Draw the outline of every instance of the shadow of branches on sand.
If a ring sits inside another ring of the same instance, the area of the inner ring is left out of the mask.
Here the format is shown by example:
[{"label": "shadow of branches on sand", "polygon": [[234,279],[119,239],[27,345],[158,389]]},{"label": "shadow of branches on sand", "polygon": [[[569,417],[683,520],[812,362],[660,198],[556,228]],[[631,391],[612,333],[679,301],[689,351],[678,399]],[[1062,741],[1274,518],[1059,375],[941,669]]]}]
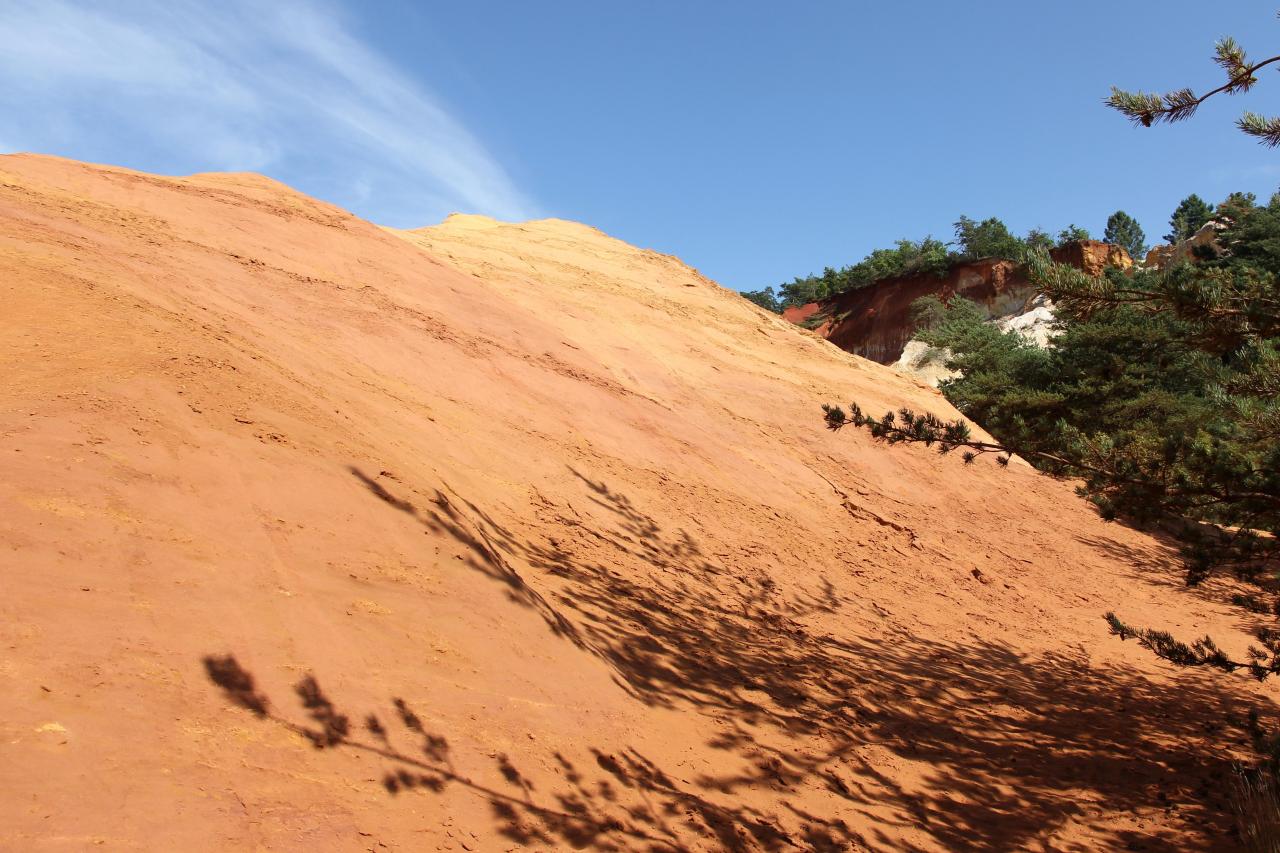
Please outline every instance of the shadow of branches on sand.
[{"label": "shadow of branches on sand", "polygon": [[[462,785],[490,801],[500,832],[517,841],[602,849],[681,849],[695,836],[714,838],[724,849],[904,849],[999,850],[1042,845],[1052,837],[1055,849],[1200,847],[1230,849],[1235,846],[1222,795],[1231,757],[1223,746],[1244,743],[1248,699],[1228,680],[1180,672],[1176,689],[1135,672],[1093,665],[1081,654],[1024,655],[998,642],[940,643],[888,627],[873,640],[834,635],[815,626],[839,624],[840,598],[820,578],[813,589],[784,591],[763,571],[716,563],[684,532],[669,533],[623,495],[578,474],[586,493],[614,523],[592,524],[569,508],[543,506],[542,542],[519,537],[472,503],[442,490],[420,506],[353,468],[354,474],[382,501],[468,548],[468,565],[501,583],[513,599],[539,613],[553,632],[609,663],[618,682],[642,702],[701,713],[718,722],[719,734],[707,745],[724,753],[730,771],[674,776],[632,749],[616,755],[596,749],[596,782],[557,753],[566,787],[537,804],[526,788],[503,792],[471,782],[451,770],[445,737],[413,729],[413,713],[397,702],[394,718],[426,741],[413,753],[392,748],[380,717],[366,713],[360,738],[312,680],[297,687],[308,724],[280,716],[231,657],[206,658],[207,673],[239,706],[307,736],[316,746],[367,749],[390,761],[387,791]],[[511,766],[501,773],[509,781],[520,773]]]}]

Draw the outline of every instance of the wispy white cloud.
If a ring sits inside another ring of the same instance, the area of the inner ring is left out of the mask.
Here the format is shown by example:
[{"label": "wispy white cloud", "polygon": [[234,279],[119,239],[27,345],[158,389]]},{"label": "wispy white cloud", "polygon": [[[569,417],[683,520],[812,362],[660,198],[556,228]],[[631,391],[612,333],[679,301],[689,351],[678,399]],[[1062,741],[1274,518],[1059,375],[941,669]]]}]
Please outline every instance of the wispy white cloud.
[{"label": "wispy white cloud", "polygon": [[506,219],[527,219],[537,211],[480,141],[424,85],[391,64],[351,33],[337,8],[308,0],[221,0],[216,4],[185,0],[118,0],[109,4],[83,0],[4,0],[0,5],[0,107],[7,117],[7,144],[162,170],[169,168],[263,171],[392,225],[426,224],[453,210],[480,212]]}]

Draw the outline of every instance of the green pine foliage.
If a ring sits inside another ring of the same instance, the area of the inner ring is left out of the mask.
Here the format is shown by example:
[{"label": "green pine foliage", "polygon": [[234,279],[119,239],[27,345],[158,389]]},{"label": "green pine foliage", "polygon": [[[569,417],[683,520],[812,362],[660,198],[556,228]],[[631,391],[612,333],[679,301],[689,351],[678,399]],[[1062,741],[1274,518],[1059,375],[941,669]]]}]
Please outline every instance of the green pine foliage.
[{"label": "green pine foliage", "polygon": [[779,287],[780,302],[783,307],[806,304],[839,293],[867,286],[885,278],[920,273],[944,275],[955,261],[955,257],[941,241],[926,236],[922,241],[899,240],[893,248],[874,250],[858,263],[838,270],[828,266],[820,276],[814,275],[796,279]]},{"label": "green pine foliage", "polygon": [[[922,302],[917,310],[926,343],[950,351],[948,366],[963,372],[941,388],[965,418],[952,424],[906,410],[877,419],[829,406],[823,410],[828,427],[859,426],[890,442],[921,442],[947,452],[960,449],[968,462],[986,454],[1018,454],[1048,473],[1076,478],[1105,518],[1159,527],[1182,541],[1191,584],[1221,569],[1258,584],[1274,611],[1280,592],[1280,277],[1280,199],[1259,207],[1251,196],[1239,194],[1224,202],[1219,239],[1196,259],[1162,271],[1109,272],[1097,279],[1034,252],[1027,261],[1032,280],[1055,302],[1061,330],[1050,349],[1039,349],[984,322],[982,309],[961,300]],[[1280,671],[1280,632],[1262,630],[1246,659],[1226,658],[1208,638],[1187,645],[1163,632],[1131,628],[1109,616],[1112,629],[1121,636],[1135,638],[1161,656],[1181,665],[1247,671],[1260,678]],[[967,419],[982,425],[997,441],[975,441],[961,428]]]},{"label": "green pine foliage", "polygon": [[741,295],[748,300],[770,312],[777,313],[781,313],[783,308],[774,291],[773,287],[769,286],[761,290],[749,291],[742,291]]},{"label": "green pine foliage", "polygon": [[809,303],[840,293],[868,286],[884,279],[917,274],[946,275],[957,263],[984,258],[1018,259],[1031,246],[1052,245],[1046,233],[1033,230],[1026,240],[1016,237],[1000,219],[992,217],[980,222],[962,215],[955,224],[955,241],[951,245],[928,236],[919,241],[899,240],[894,247],[874,250],[856,264],[839,269],[828,267],[821,274],[797,278],[778,287],[778,297],[781,308]]},{"label": "green pine foliage", "polygon": [[1027,248],[1033,250],[1042,250],[1047,251],[1056,245],[1052,236],[1047,232],[1038,228],[1032,228],[1024,239]]},{"label": "green pine foliage", "polygon": [[1170,220],[1171,232],[1164,237],[1167,242],[1174,244],[1189,238],[1214,217],[1214,208],[1197,195],[1192,194],[1181,201],[1171,216]]},{"label": "green pine foliage", "polygon": [[[1260,69],[1280,61],[1280,55],[1256,62],[1251,62],[1242,47],[1232,37],[1222,37],[1215,45],[1214,62],[1226,74],[1226,82],[1202,95],[1196,95],[1189,87],[1160,94],[1125,91],[1114,87],[1106,103],[1132,120],[1135,124],[1146,127],[1163,122],[1172,123],[1190,118],[1204,101],[1218,94],[1234,95],[1248,92],[1258,81],[1256,74]],[[1236,123],[1239,129],[1270,148],[1280,145],[1280,118],[1270,118],[1246,111]]]},{"label": "green pine foliage", "polygon": [[1074,224],[1073,223],[1059,232],[1056,245],[1060,247],[1072,243],[1090,240],[1091,236],[1088,230]]},{"label": "green pine foliage", "polygon": [[954,224],[956,243],[959,248],[960,260],[974,260],[987,258],[1018,259],[1025,251],[1026,243],[1014,235],[1000,218],[992,217],[979,222],[962,215]]},{"label": "green pine foliage", "polygon": [[835,271],[827,267],[827,274],[821,277],[812,275],[802,278],[797,278],[791,282],[782,284],[778,289],[780,305],[783,309],[802,305],[822,299],[839,291],[832,289],[835,283]]},{"label": "green pine foliage", "polygon": [[[1060,232],[1056,241],[1049,233],[1038,228],[1033,229],[1023,238],[1016,236],[1001,219],[992,217],[979,221],[963,215],[954,224],[955,239],[950,245],[928,236],[919,241],[899,240],[894,247],[874,250],[856,264],[838,269],[827,266],[821,274],[799,277],[778,286],[775,295],[780,310],[821,300],[840,293],[865,287],[886,279],[917,274],[945,275],[957,264],[983,259],[1000,259],[1018,261],[1030,250],[1041,249],[1046,250],[1074,241],[1091,239],[1087,229],[1072,225]],[[743,294],[764,307],[769,307],[762,291],[751,291]],[[1136,231],[1141,240],[1141,228]]]},{"label": "green pine foliage", "polygon": [[1103,239],[1107,243],[1123,247],[1132,259],[1139,262],[1146,256],[1148,248],[1145,242],[1145,233],[1137,221],[1123,210],[1118,210],[1108,218],[1104,232]]}]

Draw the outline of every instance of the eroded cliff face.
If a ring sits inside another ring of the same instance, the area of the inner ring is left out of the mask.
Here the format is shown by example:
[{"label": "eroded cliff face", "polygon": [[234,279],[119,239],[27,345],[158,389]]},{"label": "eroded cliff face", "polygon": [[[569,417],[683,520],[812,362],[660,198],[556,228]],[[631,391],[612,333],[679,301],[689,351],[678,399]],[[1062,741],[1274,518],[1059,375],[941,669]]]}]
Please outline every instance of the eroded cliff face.
[{"label": "eroded cliff face", "polygon": [[1265,703],[1250,680],[1175,670],[1106,632],[1105,610],[1185,636],[1211,633],[1235,656],[1249,641],[1235,608],[1181,589],[1173,551],[1145,534],[1103,522],[1062,483],[984,459],[970,466],[918,447],[882,447],[858,431],[824,431],[819,404],[856,398],[871,412],[904,405],[956,417],[936,391],[822,342],[668,258],[567,221],[506,224],[468,216],[415,232],[384,229],[256,175],[163,177],[42,157],[0,157],[0,785],[0,848],[87,850],[875,850],[1204,848],[1227,836],[1226,817],[1199,792],[1215,791],[1244,733],[1203,724]]},{"label": "eroded cliff face", "polygon": [[[957,265],[944,276],[924,274],[884,279],[872,285],[798,308],[783,317],[794,322],[807,321],[814,331],[844,350],[883,364],[893,364],[899,360],[916,330],[911,317],[911,304],[924,296],[936,296],[945,301],[957,296],[972,300],[985,307],[993,318],[1016,315],[1028,309],[1036,294],[1032,286],[1015,262],[999,259],[984,259]],[[1097,276],[1109,265],[1128,270],[1134,264],[1124,249],[1098,241],[1080,241],[1053,249],[1050,254],[1055,261],[1071,265]]]},{"label": "eroded cliff face", "polygon": [[1050,251],[1050,256],[1055,262],[1073,266],[1091,276],[1100,276],[1106,268],[1113,267],[1125,272],[1133,267],[1134,261],[1123,247],[1092,240],[1069,243]]},{"label": "eroded cliff face", "polygon": [[1195,259],[1197,250],[1214,245],[1217,241],[1219,233],[1226,225],[1216,220],[1211,220],[1190,237],[1173,245],[1167,244],[1155,246],[1148,252],[1144,264],[1147,268],[1158,269],[1173,265],[1181,261]]}]

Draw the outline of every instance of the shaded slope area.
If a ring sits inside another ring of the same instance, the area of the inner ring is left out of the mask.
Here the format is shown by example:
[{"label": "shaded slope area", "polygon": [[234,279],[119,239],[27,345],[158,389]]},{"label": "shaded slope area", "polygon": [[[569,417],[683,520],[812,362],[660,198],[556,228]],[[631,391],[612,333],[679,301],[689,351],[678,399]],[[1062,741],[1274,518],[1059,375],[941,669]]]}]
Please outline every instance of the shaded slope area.
[{"label": "shaded slope area", "polygon": [[412,233],[384,230],[255,175],[164,178],[40,157],[0,157],[0,465],[0,543],[7,591],[0,604],[0,847],[148,849],[564,849],[1093,849],[1129,843],[1201,848],[1230,845],[1214,789],[1242,733],[1206,730],[1202,721],[1270,706],[1263,690],[1241,680],[1174,672],[1108,635],[1099,614],[1217,634],[1235,651],[1244,637],[1213,591],[1182,591],[1164,545],[1097,519],[1065,486],[1025,470],[1002,470],[821,431],[818,404],[835,399],[954,413],[936,393],[797,330],[668,258],[559,220],[510,225],[464,216]]}]

